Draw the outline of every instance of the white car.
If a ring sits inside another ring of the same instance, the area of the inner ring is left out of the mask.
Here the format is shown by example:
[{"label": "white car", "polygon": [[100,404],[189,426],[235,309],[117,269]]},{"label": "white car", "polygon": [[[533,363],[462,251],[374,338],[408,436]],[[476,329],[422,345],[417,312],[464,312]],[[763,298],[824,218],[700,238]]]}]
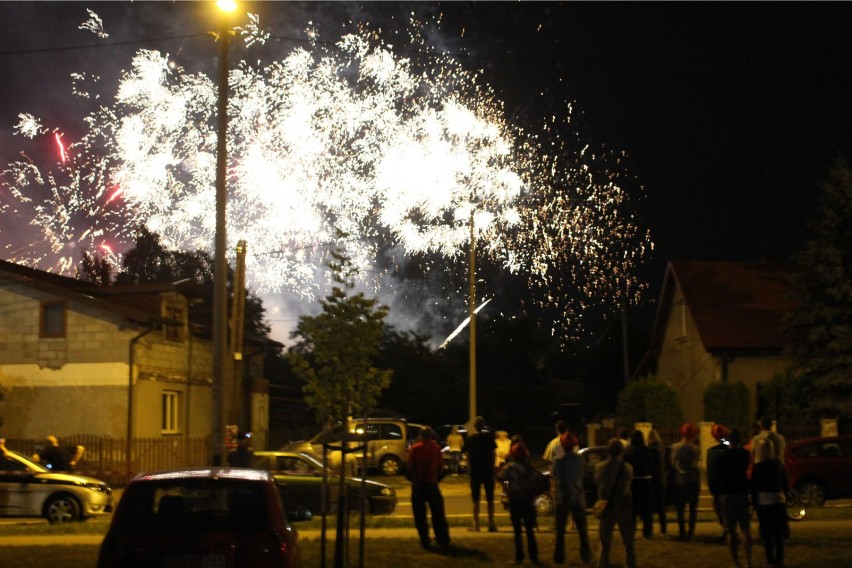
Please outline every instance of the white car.
[{"label": "white car", "polygon": [[106,513],[111,512],[113,504],[111,488],[105,482],[92,478],[69,473],[53,472],[17,452],[10,451],[5,455],[0,455],[0,516],[27,517],[44,517],[51,523],[71,522]]}]

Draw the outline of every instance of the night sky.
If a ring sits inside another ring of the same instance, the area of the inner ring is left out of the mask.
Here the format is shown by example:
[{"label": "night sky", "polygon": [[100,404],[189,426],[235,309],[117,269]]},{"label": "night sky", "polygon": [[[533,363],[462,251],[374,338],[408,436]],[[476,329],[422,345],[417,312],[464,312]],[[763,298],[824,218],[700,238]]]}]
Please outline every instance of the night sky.
[{"label": "night sky", "polygon": [[[645,188],[638,207],[656,245],[651,263],[642,272],[651,285],[649,300],[657,298],[665,264],[669,260],[731,260],[786,259],[800,247],[823,180],[836,157],[852,158],[852,83],[847,77],[852,66],[852,3],[555,3],[264,3],[247,4],[274,36],[268,51],[286,53],[300,42],[309,21],[333,40],[341,22],[357,16],[390,27],[406,20],[407,13],[443,14],[443,33],[429,38],[441,50],[453,52],[470,68],[481,68],[514,122],[532,122],[571,100],[579,116],[577,125],[591,145],[626,151],[628,170]],[[17,160],[23,142],[10,134],[19,112],[29,112],[65,126],[67,136],[73,137],[90,103],[72,98],[68,73],[75,71],[99,72],[105,81],[115,80],[117,70],[128,66],[132,53],[141,48],[168,50],[188,70],[212,73],[215,68],[215,50],[204,32],[214,28],[209,3],[0,2],[0,162]],[[6,245],[26,230],[23,219],[0,218],[0,245]],[[86,7],[102,16],[109,39],[76,28],[87,19]],[[110,47],[77,48],[102,44]]]}]

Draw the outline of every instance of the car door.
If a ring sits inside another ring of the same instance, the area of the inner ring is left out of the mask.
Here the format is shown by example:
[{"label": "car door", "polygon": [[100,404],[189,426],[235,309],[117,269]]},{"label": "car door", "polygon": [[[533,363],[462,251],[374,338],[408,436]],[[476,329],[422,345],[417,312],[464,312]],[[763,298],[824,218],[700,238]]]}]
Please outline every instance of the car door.
[{"label": "car door", "polygon": [[38,489],[40,485],[37,481],[34,473],[27,468],[25,464],[16,460],[11,456],[0,456],[0,514],[10,516],[32,515],[37,513],[40,502]]}]

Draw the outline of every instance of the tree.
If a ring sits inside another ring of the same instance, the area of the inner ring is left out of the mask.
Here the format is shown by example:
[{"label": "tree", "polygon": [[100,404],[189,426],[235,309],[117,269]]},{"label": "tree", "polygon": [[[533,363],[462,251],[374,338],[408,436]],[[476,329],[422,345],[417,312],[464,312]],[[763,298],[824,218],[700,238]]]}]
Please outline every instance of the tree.
[{"label": "tree", "polygon": [[706,389],[703,396],[704,410],[704,419],[710,421],[747,431],[750,424],[749,411],[749,395],[748,388],[740,381],[723,383],[711,383]]},{"label": "tree", "polygon": [[683,420],[679,399],[676,391],[667,384],[652,377],[643,380],[630,382],[619,395],[616,408],[619,424],[632,426],[635,422],[650,422],[658,429],[676,428]]},{"label": "tree", "polygon": [[327,425],[332,420],[344,420],[349,412],[367,412],[374,407],[383,390],[389,386],[393,372],[375,368],[372,363],[378,355],[388,308],[361,293],[351,294],[355,286],[354,276],[358,273],[343,250],[332,251],[328,264],[334,284],[331,293],[321,300],[322,313],[316,316],[302,316],[290,336],[299,341],[289,349],[288,358],[296,374],[304,383],[305,402],[317,413],[318,420]]},{"label": "tree", "polygon": [[849,418],[852,414],[852,173],[844,160],[838,160],[830,171],[828,179],[822,184],[822,198],[811,226],[814,237],[808,241],[798,259],[804,270],[792,282],[800,306],[787,319],[792,339],[789,350],[793,360],[792,370],[800,380],[813,385],[808,400],[812,412],[822,418]]},{"label": "tree", "polygon": [[[199,249],[193,252],[179,251],[171,251],[162,246],[159,236],[143,226],[138,229],[134,248],[128,251],[123,257],[122,268],[116,277],[115,283],[172,282],[188,279],[197,284],[204,302],[190,306],[191,321],[212,328],[213,313],[214,277],[213,260],[209,254]],[[265,309],[260,299],[248,291],[245,302],[245,331],[257,337],[267,337],[271,330],[265,321]],[[228,266],[228,282],[229,298],[233,293],[234,272]],[[85,262],[82,267],[86,270]]]},{"label": "tree", "polygon": [[112,266],[106,257],[95,252],[84,250],[82,254],[81,263],[77,273],[77,278],[83,280],[91,282],[100,286],[106,286],[110,285],[112,277]]}]

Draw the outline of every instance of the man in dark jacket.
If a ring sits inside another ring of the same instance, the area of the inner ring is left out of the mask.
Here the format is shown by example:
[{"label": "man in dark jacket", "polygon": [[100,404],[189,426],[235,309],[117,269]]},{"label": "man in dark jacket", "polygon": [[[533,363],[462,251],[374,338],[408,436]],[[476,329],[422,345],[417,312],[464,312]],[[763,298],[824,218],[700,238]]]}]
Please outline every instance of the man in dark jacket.
[{"label": "man in dark jacket", "polygon": [[472,530],[479,531],[480,527],[479,517],[480,509],[480,490],[484,488],[488,514],[490,532],[496,532],[497,528],[494,520],[494,469],[496,444],[493,432],[487,429],[484,418],[479,415],[474,422],[475,432],[467,437],[462,451],[467,454],[470,474],[470,485],[473,504],[473,523]]},{"label": "man in dark jacket", "polygon": [[634,525],[631,488],[633,473],[632,465],[623,461],[624,446],[620,439],[614,437],[608,444],[610,457],[598,464],[595,469],[595,479],[598,489],[598,499],[608,499],[608,505],[600,520],[599,533],[601,544],[601,555],[598,561],[598,566],[608,566],[614,527],[617,523],[624,544],[627,568],[636,568]]},{"label": "man in dark jacket", "polygon": [[412,483],[411,498],[413,516],[422,547],[426,548],[430,546],[429,528],[426,516],[427,505],[432,518],[432,524],[437,544],[443,547],[449,546],[450,540],[447,520],[445,514],[443,497],[439,487],[439,483],[443,470],[443,459],[441,453],[441,449],[434,440],[434,434],[430,427],[424,427],[420,434],[420,440],[411,446],[409,450],[407,465],[407,475]]},{"label": "man in dark jacket", "polygon": [[717,467],[713,470],[713,478],[708,477],[708,483],[712,482],[718,491],[722,505],[726,533],[730,550],[735,566],[741,566],[738,554],[738,548],[739,540],[737,534],[738,527],[742,530],[746,562],[746,566],[751,566],[752,537],[750,527],[751,517],[748,498],[749,488],[748,470],[751,457],[750,452],[742,447],[742,436],[740,431],[735,428],[727,435],[731,446],[719,454]]},{"label": "man in dark jacket", "polygon": [[573,518],[580,540],[580,554],[582,562],[587,564],[591,562],[592,556],[587,527],[586,506],[583,484],[585,469],[585,459],[573,451],[579,443],[577,437],[567,430],[560,437],[560,444],[563,450],[561,457],[552,459],[551,472],[555,495],[555,521],[556,539],[553,559],[555,564],[563,564],[565,560],[565,532],[569,513]]}]

